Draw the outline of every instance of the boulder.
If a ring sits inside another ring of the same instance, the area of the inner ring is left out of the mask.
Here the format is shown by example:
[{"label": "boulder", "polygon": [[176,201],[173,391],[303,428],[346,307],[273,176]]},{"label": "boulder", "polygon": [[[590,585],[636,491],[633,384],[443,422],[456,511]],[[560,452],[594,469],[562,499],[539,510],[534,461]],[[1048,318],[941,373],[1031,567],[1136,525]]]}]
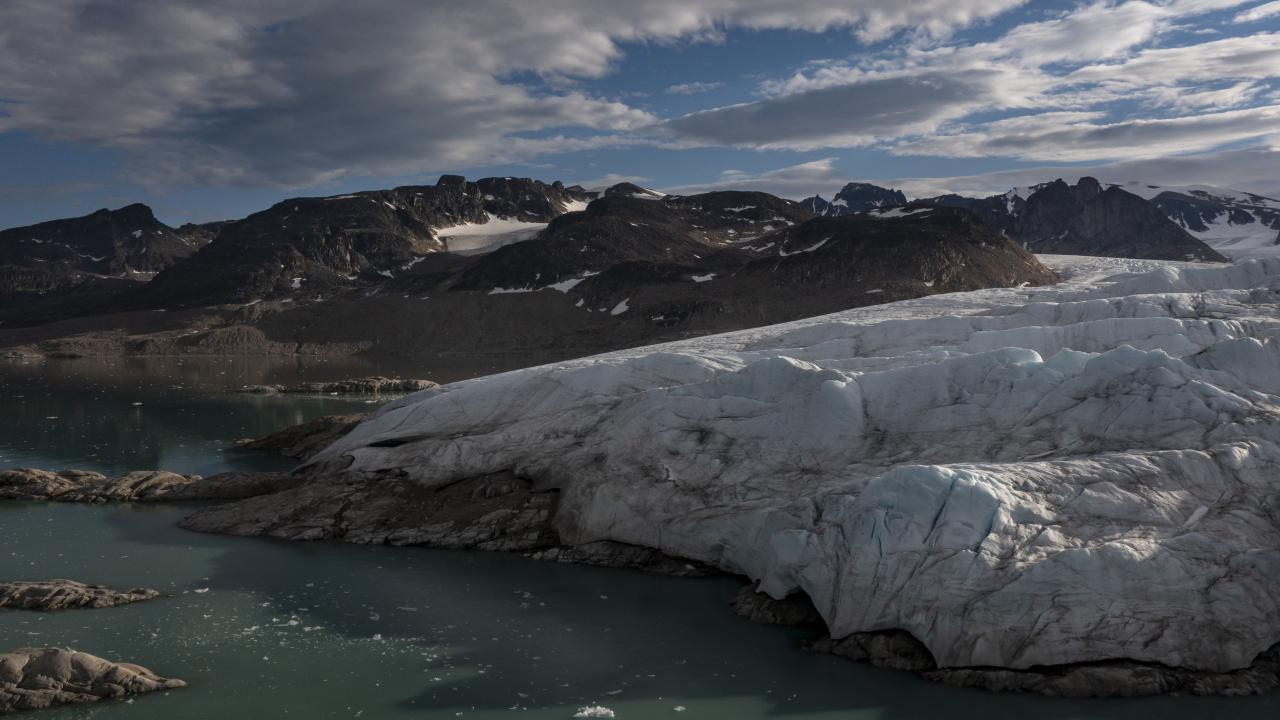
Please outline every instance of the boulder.
[{"label": "boulder", "polygon": [[0,656],[0,712],[13,712],[92,702],[100,700],[186,687],[185,681],[161,677],[148,669],[137,665],[113,662],[85,653],[65,648],[22,648]]}]

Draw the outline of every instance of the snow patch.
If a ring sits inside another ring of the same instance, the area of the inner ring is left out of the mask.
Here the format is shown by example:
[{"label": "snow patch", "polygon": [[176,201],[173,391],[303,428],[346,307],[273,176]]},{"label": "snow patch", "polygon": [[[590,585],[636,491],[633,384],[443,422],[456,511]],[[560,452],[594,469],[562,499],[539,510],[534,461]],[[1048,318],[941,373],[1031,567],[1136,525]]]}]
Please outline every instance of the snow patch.
[{"label": "snow patch", "polygon": [[825,245],[831,238],[829,237],[821,240],[809,247],[794,251],[787,251],[779,247],[778,255],[781,257],[786,257],[794,255],[816,251]]}]

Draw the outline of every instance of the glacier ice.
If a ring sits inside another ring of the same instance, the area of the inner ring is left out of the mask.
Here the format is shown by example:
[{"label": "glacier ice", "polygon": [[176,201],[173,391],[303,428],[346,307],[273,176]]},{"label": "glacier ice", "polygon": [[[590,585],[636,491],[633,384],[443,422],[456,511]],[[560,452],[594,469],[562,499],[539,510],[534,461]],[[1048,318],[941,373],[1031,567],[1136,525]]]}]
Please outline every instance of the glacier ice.
[{"label": "glacier ice", "polygon": [[645,546],[749,576],[774,597],[807,592],[835,637],[874,630],[905,629],[925,644],[941,667],[990,666],[1022,668],[1123,658],[1214,672],[1240,668],[1280,640],[1280,259],[1256,259],[1228,266],[1047,256],[1068,280],[1054,287],[982,290],[886,304],[781,325],[631,350],[456,383],[391,402],[312,461],[348,463],[351,472],[398,471],[427,486],[508,470],[561,493],[556,529],[569,544],[608,540]]}]

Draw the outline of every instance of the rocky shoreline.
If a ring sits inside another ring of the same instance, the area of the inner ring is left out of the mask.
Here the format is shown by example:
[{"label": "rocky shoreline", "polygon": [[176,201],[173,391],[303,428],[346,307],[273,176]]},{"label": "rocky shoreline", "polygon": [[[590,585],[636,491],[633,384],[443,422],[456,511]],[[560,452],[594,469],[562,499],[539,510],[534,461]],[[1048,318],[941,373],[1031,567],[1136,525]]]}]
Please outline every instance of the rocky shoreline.
[{"label": "rocky shoreline", "polygon": [[228,472],[206,477],[178,474],[160,470],[134,471],[114,478],[92,471],[72,469],[57,471],[27,468],[17,468],[0,472],[0,499],[19,500],[40,500],[77,503],[230,501],[295,487],[305,479],[289,473],[255,472]]}]

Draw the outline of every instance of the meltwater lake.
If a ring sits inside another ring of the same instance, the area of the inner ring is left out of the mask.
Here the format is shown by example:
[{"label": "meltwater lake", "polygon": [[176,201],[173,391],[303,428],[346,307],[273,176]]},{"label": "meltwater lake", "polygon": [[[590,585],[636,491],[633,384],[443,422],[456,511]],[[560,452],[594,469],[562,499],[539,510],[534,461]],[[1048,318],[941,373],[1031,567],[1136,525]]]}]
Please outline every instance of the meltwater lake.
[{"label": "meltwater lake", "polygon": [[[582,705],[607,705],[620,718],[790,719],[1035,717],[1039,720],[1106,718],[1280,718],[1280,696],[1225,698],[1169,697],[1080,701],[993,694],[936,685],[904,673],[881,670],[803,651],[804,631],[747,623],[727,608],[740,583],[732,578],[676,579],[626,571],[556,565],[503,554],[274,541],[194,534],[174,526],[191,508],[0,502],[0,580],[65,578],[124,587],[139,585],[161,589],[168,597],[112,609],[41,613],[0,610],[0,652],[24,646],[69,646],[111,659],[138,663],[191,684],[184,690],[33,713],[32,718],[239,719],[276,718],[570,718]],[[228,390],[249,383],[336,379],[380,372],[444,380],[466,377],[466,369],[367,368],[353,362],[308,363],[219,358],[134,361],[70,360],[0,364],[0,467],[86,468],[111,473],[153,468],[207,474],[230,469],[288,468],[286,460],[236,449],[231,440],[266,433],[325,414],[372,410],[372,398],[243,395]]]}]

